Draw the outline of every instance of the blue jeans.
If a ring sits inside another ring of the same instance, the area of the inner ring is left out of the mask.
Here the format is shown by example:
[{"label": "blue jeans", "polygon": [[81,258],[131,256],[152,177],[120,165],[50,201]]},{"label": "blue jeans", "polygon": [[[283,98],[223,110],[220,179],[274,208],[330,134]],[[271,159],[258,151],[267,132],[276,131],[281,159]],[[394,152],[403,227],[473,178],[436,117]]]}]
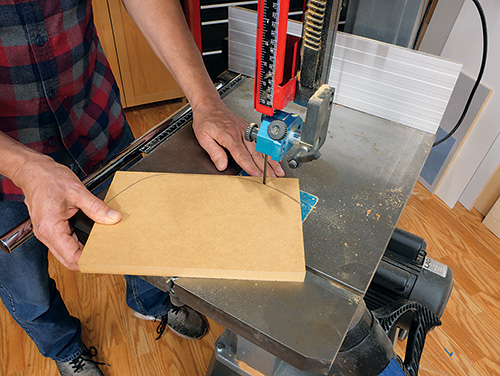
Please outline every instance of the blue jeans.
[{"label": "blue jeans", "polygon": [[[14,319],[26,332],[36,344],[41,354],[54,360],[64,362],[72,360],[80,355],[82,350],[81,333],[81,325],[78,319],[70,315],[58,291],[55,283],[48,274],[48,249],[34,237],[33,237],[8,255],[0,251],[0,296],[5,306]],[[167,311],[171,304],[168,294],[156,288],[138,277],[132,276],[127,276],[127,303],[130,308],[145,315],[160,316]],[[0,236],[28,218],[28,211],[24,203],[9,201],[0,201]]]}]

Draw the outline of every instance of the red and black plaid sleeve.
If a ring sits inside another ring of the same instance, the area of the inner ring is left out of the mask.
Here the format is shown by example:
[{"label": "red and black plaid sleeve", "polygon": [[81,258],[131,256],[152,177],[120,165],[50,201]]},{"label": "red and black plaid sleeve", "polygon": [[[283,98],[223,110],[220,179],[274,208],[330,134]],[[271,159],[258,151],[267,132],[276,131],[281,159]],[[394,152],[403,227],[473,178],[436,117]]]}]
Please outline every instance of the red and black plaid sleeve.
[{"label": "red and black plaid sleeve", "polygon": [[[42,0],[36,1],[0,0],[0,130],[36,151],[49,155],[58,161],[71,159],[81,175],[87,174],[133,139],[122,110],[117,86],[95,31],[90,0]],[[0,175],[0,200],[23,200],[22,191],[9,180]]]}]

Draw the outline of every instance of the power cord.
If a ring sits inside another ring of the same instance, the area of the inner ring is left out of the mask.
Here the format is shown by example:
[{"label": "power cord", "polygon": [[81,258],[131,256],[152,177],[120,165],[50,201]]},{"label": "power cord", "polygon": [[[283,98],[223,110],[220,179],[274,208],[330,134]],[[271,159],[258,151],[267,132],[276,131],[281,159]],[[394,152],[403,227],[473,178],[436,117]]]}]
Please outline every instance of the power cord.
[{"label": "power cord", "polygon": [[479,0],[472,0],[476,7],[478,11],[479,15],[481,19],[483,39],[483,48],[482,59],[480,69],[477,78],[469,96],[463,111],[457,123],[453,129],[445,136],[441,139],[435,142],[432,147],[434,147],[442,143],[451,137],[455,133],[462,123],[468,111],[474,96],[477,90],[483,76],[486,64],[487,57],[488,41],[488,37],[486,21],[485,15]]}]

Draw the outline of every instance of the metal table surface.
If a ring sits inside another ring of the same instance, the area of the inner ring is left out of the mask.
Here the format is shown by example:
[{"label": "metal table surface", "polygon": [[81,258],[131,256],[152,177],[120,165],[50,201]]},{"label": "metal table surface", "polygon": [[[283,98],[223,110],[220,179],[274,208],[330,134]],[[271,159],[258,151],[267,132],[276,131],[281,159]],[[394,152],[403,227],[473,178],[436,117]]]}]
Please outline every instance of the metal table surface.
[{"label": "metal table surface", "polygon": [[[371,280],[432,145],[434,135],[340,106],[333,106],[328,139],[321,150],[322,157],[295,170],[284,167],[287,177],[299,178],[301,190],[318,197],[318,202],[303,224],[305,254],[307,270],[305,283],[287,283],[185,278],[179,278],[175,283],[174,292],[182,301],[296,367],[309,372],[326,373],[335,357],[361,300]],[[206,154],[198,144],[190,126],[185,126],[131,168],[138,171],[202,173],[218,173]],[[252,122],[260,122],[260,115],[253,110],[253,80],[248,79],[223,99],[230,109]],[[149,282],[166,289],[166,277],[147,277]],[[291,104],[285,110],[301,114],[305,113],[302,107]],[[223,173],[236,175],[241,170],[233,164]]]}]

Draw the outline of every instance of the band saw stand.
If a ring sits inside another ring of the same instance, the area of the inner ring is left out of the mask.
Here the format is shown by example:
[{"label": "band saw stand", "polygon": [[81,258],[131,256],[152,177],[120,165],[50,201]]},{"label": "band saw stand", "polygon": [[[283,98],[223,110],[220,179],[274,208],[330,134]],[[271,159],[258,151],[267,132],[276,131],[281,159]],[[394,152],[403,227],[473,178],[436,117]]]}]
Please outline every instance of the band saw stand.
[{"label": "band saw stand", "polygon": [[[265,155],[264,185],[266,181],[267,157],[279,162],[289,153],[288,166],[294,170],[305,162],[316,160],[321,156],[320,149],[326,141],[335,89],[327,85],[341,5],[341,0],[308,0],[304,15],[302,39],[287,35],[288,11],[289,1],[277,0],[260,0],[258,7],[257,36],[254,93],[254,109],[262,115],[262,122],[249,124],[245,134],[245,140],[256,143],[256,149]],[[328,374],[351,375],[416,375],[426,336],[429,331],[440,324],[439,317],[443,311],[433,311],[423,304],[405,299],[396,300],[373,311],[368,310],[361,301],[341,347]],[[257,346],[227,330],[217,341],[213,358],[207,375],[217,376],[252,375],[238,364],[244,364],[252,370],[264,375],[313,375],[306,371],[300,371]],[[407,322],[408,341],[404,363],[393,351],[396,329],[401,322]],[[282,111],[292,101],[307,108],[305,122],[298,114]],[[399,237],[404,247],[411,249],[415,239],[410,235],[398,230]],[[451,291],[452,282],[441,284],[444,294],[444,307]]]}]

